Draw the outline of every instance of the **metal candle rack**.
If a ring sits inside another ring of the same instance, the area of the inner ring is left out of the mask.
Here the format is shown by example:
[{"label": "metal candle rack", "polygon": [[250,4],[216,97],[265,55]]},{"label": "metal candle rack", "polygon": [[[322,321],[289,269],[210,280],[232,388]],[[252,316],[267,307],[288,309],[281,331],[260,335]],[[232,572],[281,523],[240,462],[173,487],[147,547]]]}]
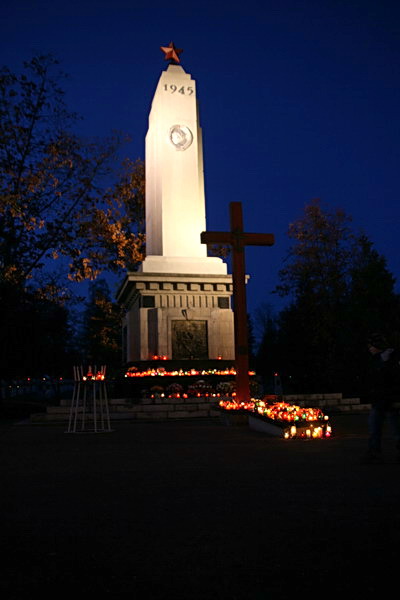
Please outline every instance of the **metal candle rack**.
[{"label": "metal candle rack", "polygon": [[85,373],[85,371],[82,365],[73,367],[74,379],[74,385],[68,427],[66,433],[100,433],[111,432],[107,390],[105,378],[106,374],[106,365],[102,365],[98,370],[95,365],[92,371],[91,365]]}]

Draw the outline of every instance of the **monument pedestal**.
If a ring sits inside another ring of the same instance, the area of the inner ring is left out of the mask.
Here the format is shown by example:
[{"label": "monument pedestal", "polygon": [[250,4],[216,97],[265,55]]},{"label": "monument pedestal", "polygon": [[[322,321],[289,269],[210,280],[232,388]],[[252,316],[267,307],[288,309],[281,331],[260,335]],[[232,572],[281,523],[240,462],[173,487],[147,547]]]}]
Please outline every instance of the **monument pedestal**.
[{"label": "monument pedestal", "polygon": [[234,334],[233,313],[231,308],[232,280],[231,275],[211,274],[158,273],[136,272],[127,275],[118,294],[119,302],[123,304],[127,310],[123,327],[124,351],[125,363],[151,360],[155,357],[161,357],[172,360],[234,360]]}]

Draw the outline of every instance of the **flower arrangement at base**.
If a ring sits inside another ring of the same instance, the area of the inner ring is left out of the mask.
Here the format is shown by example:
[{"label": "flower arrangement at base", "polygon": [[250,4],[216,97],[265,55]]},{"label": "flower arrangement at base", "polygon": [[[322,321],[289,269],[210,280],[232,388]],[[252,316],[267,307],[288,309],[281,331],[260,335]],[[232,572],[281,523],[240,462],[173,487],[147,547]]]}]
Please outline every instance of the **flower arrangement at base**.
[{"label": "flower arrangement at base", "polygon": [[164,388],[161,386],[156,386],[158,385],[154,386],[153,386],[150,388],[151,398],[155,398],[164,397]]},{"label": "flower arrangement at base", "polygon": [[253,417],[260,418],[282,428],[283,437],[286,439],[297,438],[316,439],[329,438],[332,434],[332,428],[329,422],[329,417],[325,415],[320,408],[305,408],[282,401],[273,401],[269,396],[263,399],[254,402]]},{"label": "flower arrangement at base", "polygon": [[169,385],[168,385],[166,389],[169,398],[179,398],[183,394],[184,390],[183,386],[177,383],[173,383]]},{"label": "flower arrangement at base", "polygon": [[234,381],[227,381],[223,382],[219,382],[216,387],[216,392],[222,396],[230,396],[234,395],[236,388],[236,382]]},{"label": "flower arrangement at base", "polygon": [[[278,435],[286,439],[300,438],[311,439],[325,439],[331,437],[332,433],[332,428],[329,422],[329,418],[324,414],[320,408],[305,408],[282,401],[275,395],[269,395],[259,399],[252,398],[249,402],[244,402],[234,397],[229,399],[225,398],[220,400],[218,405],[221,411],[226,414],[247,414],[249,418],[249,425],[253,421],[263,422],[271,427],[264,426],[264,431],[273,435]],[[257,427],[260,432],[262,427]]]},{"label": "flower arrangement at base", "polygon": [[188,397],[194,397],[209,396],[213,394],[213,388],[211,384],[203,380],[199,380],[189,386],[187,390]]}]

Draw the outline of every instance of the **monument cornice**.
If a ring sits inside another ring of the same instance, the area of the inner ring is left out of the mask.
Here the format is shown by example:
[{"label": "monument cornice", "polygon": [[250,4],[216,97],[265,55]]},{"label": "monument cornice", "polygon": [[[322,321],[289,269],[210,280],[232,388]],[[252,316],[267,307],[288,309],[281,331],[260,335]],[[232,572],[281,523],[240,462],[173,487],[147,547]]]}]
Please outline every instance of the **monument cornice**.
[{"label": "monument cornice", "polygon": [[118,302],[122,304],[130,304],[133,298],[138,292],[142,293],[158,293],[225,294],[232,295],[232,275],[223,275],[211,274],[209,275],[185,274],[146,273],[134,272],[127,274],[117,293]]}]

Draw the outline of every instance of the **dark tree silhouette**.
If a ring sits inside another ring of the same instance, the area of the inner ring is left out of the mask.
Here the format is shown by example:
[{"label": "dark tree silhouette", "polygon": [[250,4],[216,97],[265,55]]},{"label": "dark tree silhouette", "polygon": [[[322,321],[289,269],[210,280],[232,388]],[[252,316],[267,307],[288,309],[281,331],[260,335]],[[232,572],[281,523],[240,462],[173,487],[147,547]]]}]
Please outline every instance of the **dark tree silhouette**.
[{"label": "dark tree silhouette", "polygon": [[368,356],[366,348],[366,340],[370,332],[375,330],[393,333],[400,331],[399,315],[399,298],[394,289],[395,280],[388,270],[385,259],[374,249],[371,241],[363,234],[355,234],[351,226],[351,219],[342,211],[324,211],[319,201],[312,201],[305,209],[304,215],[290,226],[289,235],[293,242],[286,264],[280,273],[281,282],[276,291],[290,300],[288,306],[282,310],[276,321],[277,331],[274,338],[266,332],[259,353],[259,364],[264,353],[274,353],[274,369],[281,372],[286,383],[290,380],[290,387],[304,392],[323,391],[344,391],[354,393],[362,392],[368,369]]}]

